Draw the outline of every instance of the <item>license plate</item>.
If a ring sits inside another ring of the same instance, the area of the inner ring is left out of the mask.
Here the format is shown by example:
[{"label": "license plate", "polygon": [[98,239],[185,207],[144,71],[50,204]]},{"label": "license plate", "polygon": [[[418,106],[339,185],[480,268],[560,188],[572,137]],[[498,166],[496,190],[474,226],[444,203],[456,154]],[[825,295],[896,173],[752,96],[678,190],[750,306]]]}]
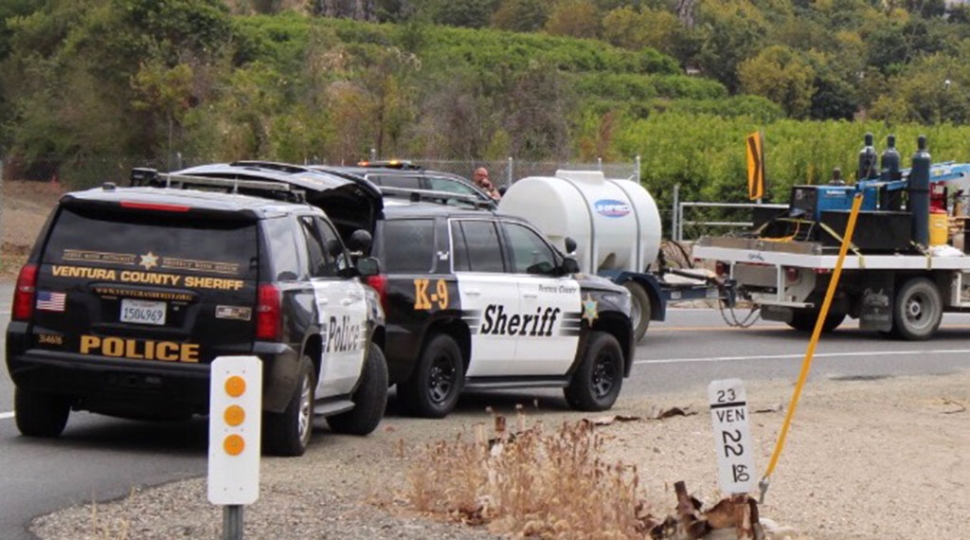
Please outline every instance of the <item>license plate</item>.
[{"label": "license plate", "polygon": [[122,299],[121,304],[120,321],[128,323],[159,325],[164,325],[166,320],[166,303],[162,302],[128,299]]}]

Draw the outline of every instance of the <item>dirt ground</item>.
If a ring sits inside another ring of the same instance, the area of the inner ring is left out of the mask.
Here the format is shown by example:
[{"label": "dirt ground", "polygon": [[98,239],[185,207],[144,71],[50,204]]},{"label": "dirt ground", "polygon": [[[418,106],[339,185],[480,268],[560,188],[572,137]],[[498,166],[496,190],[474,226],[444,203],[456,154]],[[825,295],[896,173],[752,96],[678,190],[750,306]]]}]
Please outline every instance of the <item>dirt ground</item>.
[{"label": "dirt ground", "polygon": [[49,213],[65,190],[62,185],[49,182],[3,180],[0,192],[0,235],[2,239],[0,246],[0,279],[14,277],[19,270]]},{"label": "dirt ground", "polygon": [[[809,379],[759,513],[779,525],[770,538],[800,540],[936,540],[968,538],[970,486],[970,371],[945,375],[867,380]],[[515,402],[511,397],[473,397],[462,400],[460,412],[440,421],[403,418],[391,410],[376,433],[364,438],[336,436],[320,425],[307,455],[296,459],[263,459],[260,499],[246,510],[246,538],[350,538],[485,538],[487,529],[445,523],[446,516],[418,516],[407,508],[409,470],[427,443],[469,434],[477,423],[492,421],[484,406],[493,405],[499,414],[513,414]],[[606,439],[601,455],[606,462],[632,464],[638,468],[643,493],[654,515],[667,516],[675,512],[674,482],[684,481],[690,493],[709,506],[724,496],[718,489],[714,439],[705,384],[693,391],[622,400],[608,415],[584,417],[599,421],[618,414],[634,418],[596,428]],[[204,477],[140,491],[113,503],[77,506],[36,520],[32,530],[43,540],[142,538],[153,539],[173,538],[210,539],[218,535],[220,510],[206,502]],[[761,477],[775,446],[793,390],[792,381],[765,381],[746,384],[756,467]],[[560,399],[545,399],[527,411],[527,423],[541,421],[547,427],[580,420],[584,415],[566,411]],[[658,412],[676,407],[688,412],[661,420],[652,419]]]}]

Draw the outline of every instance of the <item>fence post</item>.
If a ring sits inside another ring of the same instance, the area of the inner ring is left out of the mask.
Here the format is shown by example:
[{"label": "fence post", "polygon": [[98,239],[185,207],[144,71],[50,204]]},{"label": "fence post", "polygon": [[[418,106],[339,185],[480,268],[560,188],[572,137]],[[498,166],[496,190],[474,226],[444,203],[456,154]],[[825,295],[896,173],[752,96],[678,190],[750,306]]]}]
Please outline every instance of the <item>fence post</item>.
[{"label": "fence post", "polygon": [[603,161],[601,157],[599,157],[597,158],[598,170],[602,172],[603,168]]},{"label": "fence post", "polygon": [[682,241],[682,226],[679,205],[679,183],[674,185],[673,192],[672,225],[672,229],[671,233],[675,241]]},{"label": "fence post", "polygon": [[513,180],[513,157],[509,156],[508,158],[507,177],[507,186],[511,187]]},{"label": "fence post", "polygon": [[370,151],[370,160],[372,161],[376,161],[377,159],[377,152],[376,148],[371,148]]},{"label": "fence post", "polygon": [[635,159],[635,179],[638,184],[642,182],[641,173],[641,156],[636,154]]}]

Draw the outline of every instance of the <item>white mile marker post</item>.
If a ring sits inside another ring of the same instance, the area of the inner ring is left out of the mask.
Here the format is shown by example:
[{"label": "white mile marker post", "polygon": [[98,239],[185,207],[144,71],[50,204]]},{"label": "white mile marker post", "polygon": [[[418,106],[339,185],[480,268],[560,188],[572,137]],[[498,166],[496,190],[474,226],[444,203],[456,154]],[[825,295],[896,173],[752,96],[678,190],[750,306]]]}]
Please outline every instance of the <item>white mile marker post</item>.
[{"label": "white mile marker post", "polygon": [[223,520],[223,540],[243,540],[243,505],[254,503],[258,498],[259,491],[262,378],[262,363],[257,356],[220,356],[213,361],[210,368],[210,400],[208,466],[208,498],[211,504],[224,505]]},{"label": "white mile marker post", "polygon": [[719,478],[719,486],[723,492],[734,495],[749,493],[756,484],[755,477],[754,450],[751,440],[745,390],[741,379],[713,380],[708,387],[710,408],[718,460]]}]

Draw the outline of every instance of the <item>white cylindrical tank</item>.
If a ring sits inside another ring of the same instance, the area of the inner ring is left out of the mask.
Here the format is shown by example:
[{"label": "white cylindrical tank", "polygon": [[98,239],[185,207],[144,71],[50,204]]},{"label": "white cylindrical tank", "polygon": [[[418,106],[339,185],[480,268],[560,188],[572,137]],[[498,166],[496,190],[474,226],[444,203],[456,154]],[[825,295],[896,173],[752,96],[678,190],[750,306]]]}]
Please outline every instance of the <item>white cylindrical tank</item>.
[{"label": "white cylindrical tank", "polygon": [[517,181],[508,190],[499,203],[499,211],[527,219],[542,231],[544,235],[560,249],[564,249],[564,239],[571,236],[578,244],[576,256],[583,271],[594,274],[601,270],[624,270],[642,272],[656,259],[661,241],[661,223],[658,208],[653,198],[645,188],[633,181],[608,179],[599,171],[576,171],[558,170],[554,177],[528,177]]}]

